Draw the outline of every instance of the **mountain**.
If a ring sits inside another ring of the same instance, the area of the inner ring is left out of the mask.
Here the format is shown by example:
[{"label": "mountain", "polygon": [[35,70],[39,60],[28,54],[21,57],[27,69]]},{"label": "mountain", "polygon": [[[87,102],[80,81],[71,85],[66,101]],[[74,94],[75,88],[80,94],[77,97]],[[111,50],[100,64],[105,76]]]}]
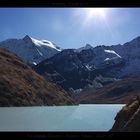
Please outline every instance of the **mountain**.
[{"label": "mountain", "polygon": [[140,97],[138,96],[137,96],[133,98],[121,109],[122,110],[118,112],[115,118],[115,122],[111,130],[109,131],[112,132],[140,132]]},{"label": "mountain", "polygon": [[[129,42],[122,44],[124,45],[117,44],[119,45],[106,46],[102,45],[100,46],[92,47],[89,44],[87,45],[91,47],[89,48],[83,50],[87,52],[90,50],[92,53],[91,60],[90,58],[86,63],[88,66],[93,68],[93,66],[96,70],[104,68],[107,70],[103,71],[102,75],[112,77],[121,78],[136,74],[140,72],[140,65],[139,67],[140,59],[140,37],[137,37],[135,38]],[[80,49],[86,48],[86,47],[87,46],[83,47]],[[89,55],[87,55],[88,58],[91,54]],[[79,48],[78,50],[80,50]]]},{"label": "mountain", "polygon": [[0,49],[0,106],[33,106],[52,105],[63,105],[74,104],[74,102],[63,89],[57,86],[53,83],[51,83],[47,81],[42,77],[35,72],[16,55],[5,49]]},{"label": "mountain", "polygon": [[[91,67],[86,64],[90,61],[89,60],[93,59],[94,53],[92,49],[84,50],[83,50],[80,52],[75,52],[75,50],[73,49],[66,49],[64,50],[50,58],[45,60],[38,64],[39,65],[34,66],[34,70],[41,75],[46,79],[50,81],[54,82],[62,87],[67,91],[71,93],[76,92],[78,92],[84,89],[84,88],[91,87],[98,88],[103,86],[104,85],[113,81],[115,81],[115,78],[107,78],[100,75],[100,72],[95,71],[94,68]],[[102,80],[98,80],[102,78]]]},{"label": "mountain", "polygon": [[138,75],[120,80],[114,82],[103,87],[99,89],[95,90],[92,88],[91,88],[87,90],[82,92],[78,98],[76,98],[77,102],[82,104],[85,103],[91,104],[98,103],[128,103],[129,100],[135,96],[140,95],[140,74],[138,74]]},{"label": "mountain", "polygon": [[[55,83],[63,88],[72,95],[78,95],[89,93],[94,93],[96,89],[98,91],[98,89],[103,87],[109,84],[114,82],[140,73],[140,55],[139,57],[140,51],[140,36],[122,45],[121,44],[109,46],[102,45],[94,47],[87,43],[84,47],[76,49],[66,49],[62,50],[53,43],[49,41],[44,40],[40,41],[32,38],[26,35],[23,39],[12,39],[1,42],[0,45],[2,47],[4,47],[14,52],[24,60],[24,61],[33,66],[32,68],[39,74],[43,76],[47,80]],[[120,100],[116,100],[119,102]]]},{"label": "mountain", "polygon": [[91,90],[99,88],[104,86],[103,82],[101,82],[100,77],[102,77],[103,81],[106,81],[107,78],[110,81],[106,82],[108,84],[114,81],[125,78],[126,77],[133,76],[139,73],[140,73],[140,65],[139,67],[140,59],[140,37],[138,37],[122,45],[118,44],[119,45],[106,46],[102,45],[94,47],[88,44],[84,47],[77,49],[66,49],[57,54],[50,58],[43,61],[36,66],[34,67],[35,71],[42,75],[43,76],[47,79],[56,83],[64,88],[65,90],[73,92],[78,91],[78,93],[84,90],[88,91],[87,89]]},{"label": "mountain", "polygon": [[133,75],[140,72],[140,65],[139,67],[140,59],[140,37],[136,37],[135,39],[131,40],[131,41],[126,43],[122,45],[113,46],[114,51],[116,51],[125,61],[125,66],[121,69],[120,70],[119,74],[118,72],[119,77],[128,76]]},{"label": "mountain", "polygon": [[75,50],[77,49],[66,49],[57,54],[50,58],[43,61],[34,67],[35,71],[45,77],[46,79],[56,83],[61,86],[66,90],[69,92],[78,92],[84,89],[84,88],[91,87],[98,88],[103,86],[104,82],[101,82],[101,80],[96,80],[96,77],[101,77],[105,79],[104,81],[108,80],[109,81],[105,83],[112,83],[111,82],[116,80],[116,77],[113,75],[111,76],[107,74],[109,71],[114,69],[116,70],[124,66],[124,59],[118,54],[114,51],[110,49],[110,47],[103,46],[99,46],[95,48],[94,48],[88,44],[86,46],[81,48],[82,49]]},{"label": "mountain", "polygon": [[51,57],[57,53],[58,53],[62,50],[60,48],[50,41],[46,40],[38,40],[31,37],[27,35],[22,39],[10,39],[0,42],[0,48],[5,48],[9,50],[14,53],[15,53],[20,57],[27,63],[31,65],[35,65],[42,61],[43,60],[47,58]]},{"label": "mountain", "polygon": [[86,46],[76,49],[75,48],[75,52],[81,52],[83,50],[92,49],[94,47],[89,44],[86,44]]}]

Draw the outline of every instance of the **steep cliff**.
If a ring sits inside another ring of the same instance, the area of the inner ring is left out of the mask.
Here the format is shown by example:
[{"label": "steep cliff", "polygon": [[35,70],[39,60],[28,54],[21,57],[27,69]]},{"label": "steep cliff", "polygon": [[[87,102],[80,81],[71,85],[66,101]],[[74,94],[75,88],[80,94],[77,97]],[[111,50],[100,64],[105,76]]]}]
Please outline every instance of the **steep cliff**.
[{"label": "steep cliff", "polygon": [[116,132],[140,132],[140,97],[137,96],[137,97],[131,99],[127,105],[123,107],[121,111],[119,112],[115,118],[115,122],[111,130],[109,131]]}]

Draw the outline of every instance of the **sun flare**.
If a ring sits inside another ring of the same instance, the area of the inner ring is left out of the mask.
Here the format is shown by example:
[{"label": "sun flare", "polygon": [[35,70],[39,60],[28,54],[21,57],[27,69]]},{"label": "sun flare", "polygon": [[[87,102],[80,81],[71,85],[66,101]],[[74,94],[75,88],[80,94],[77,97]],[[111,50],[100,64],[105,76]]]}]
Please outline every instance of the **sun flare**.
[{"label": "sun flare", "polygon": [[86,30],[84,29],[88,30],[86,29],[91,29],[92,26],[92,29],[100,26],[104,27],[105,26],[110,30],[111,30],[108,21],[110,17],[110,12],[112,11],[108,8],[78,8],[74,10],[73,13],[74,16],[72,16],[76,18],[73,20],[77,21],[77,22],[80,26],[80,28]]},{"label": "sun flare", "polygon": [[85,8],[85,12],[88,18],[95,18],[96,17],[104,19],[106,18],[106,14],[107,10],[106,8]]},{"label": "sun flare", "polygon": [[107,16],[109,11],[108,8],[80,8],[82,9],[78,9],[76,13],[77,13],[77,17],[79,16],[78,20],[81,21],[79,20],[83,20],[81,25],[82,25],[83,28],[87,28],[92,26],[94,25],[98,25],[98,23],[101,24],[99,23],[107,24],[107,20],[108,20]]}]

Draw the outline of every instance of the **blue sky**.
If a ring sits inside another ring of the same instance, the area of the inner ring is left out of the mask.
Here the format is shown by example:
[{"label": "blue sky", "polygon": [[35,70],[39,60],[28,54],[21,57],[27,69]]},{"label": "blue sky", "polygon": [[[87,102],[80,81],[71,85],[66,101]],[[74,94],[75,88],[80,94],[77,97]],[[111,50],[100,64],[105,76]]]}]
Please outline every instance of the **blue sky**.
[{"label": "blue sky", "polygon": [[27,34],[32,37],[38,39],[46,39],[51,41],[55,43],[59,46],[63,48],[77,48],[82,47],[86,45],[86,43],[93,45],[91,46],[104,45],[109,45],[122,44],[133,39],[134,38],[140,35],[140,8],[108,8],[104,11],[105,17],[103,19],[99,13],[93,14],[89,17],[89,9],[85,13],[85,9],[79,8],[0,8],[0,41],[10,38],[22,38]]}]

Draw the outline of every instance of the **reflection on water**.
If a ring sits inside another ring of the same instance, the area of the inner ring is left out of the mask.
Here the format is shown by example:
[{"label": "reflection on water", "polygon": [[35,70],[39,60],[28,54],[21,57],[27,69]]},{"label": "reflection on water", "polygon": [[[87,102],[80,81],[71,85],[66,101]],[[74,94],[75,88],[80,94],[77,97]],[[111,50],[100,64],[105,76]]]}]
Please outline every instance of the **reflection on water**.
[{"label": "reflection on water", "polygon": [[12,107],[0,108],[0,131],[108,131],[112,126],[114,122],[114,118],[116,114],[124,105],[120,104],[121,105],[116,104],[110,105],[104,104],[96,104],[98,105],[92,104],[94,105],[89,105],[69,106],[63,106],[43,107]]}]

